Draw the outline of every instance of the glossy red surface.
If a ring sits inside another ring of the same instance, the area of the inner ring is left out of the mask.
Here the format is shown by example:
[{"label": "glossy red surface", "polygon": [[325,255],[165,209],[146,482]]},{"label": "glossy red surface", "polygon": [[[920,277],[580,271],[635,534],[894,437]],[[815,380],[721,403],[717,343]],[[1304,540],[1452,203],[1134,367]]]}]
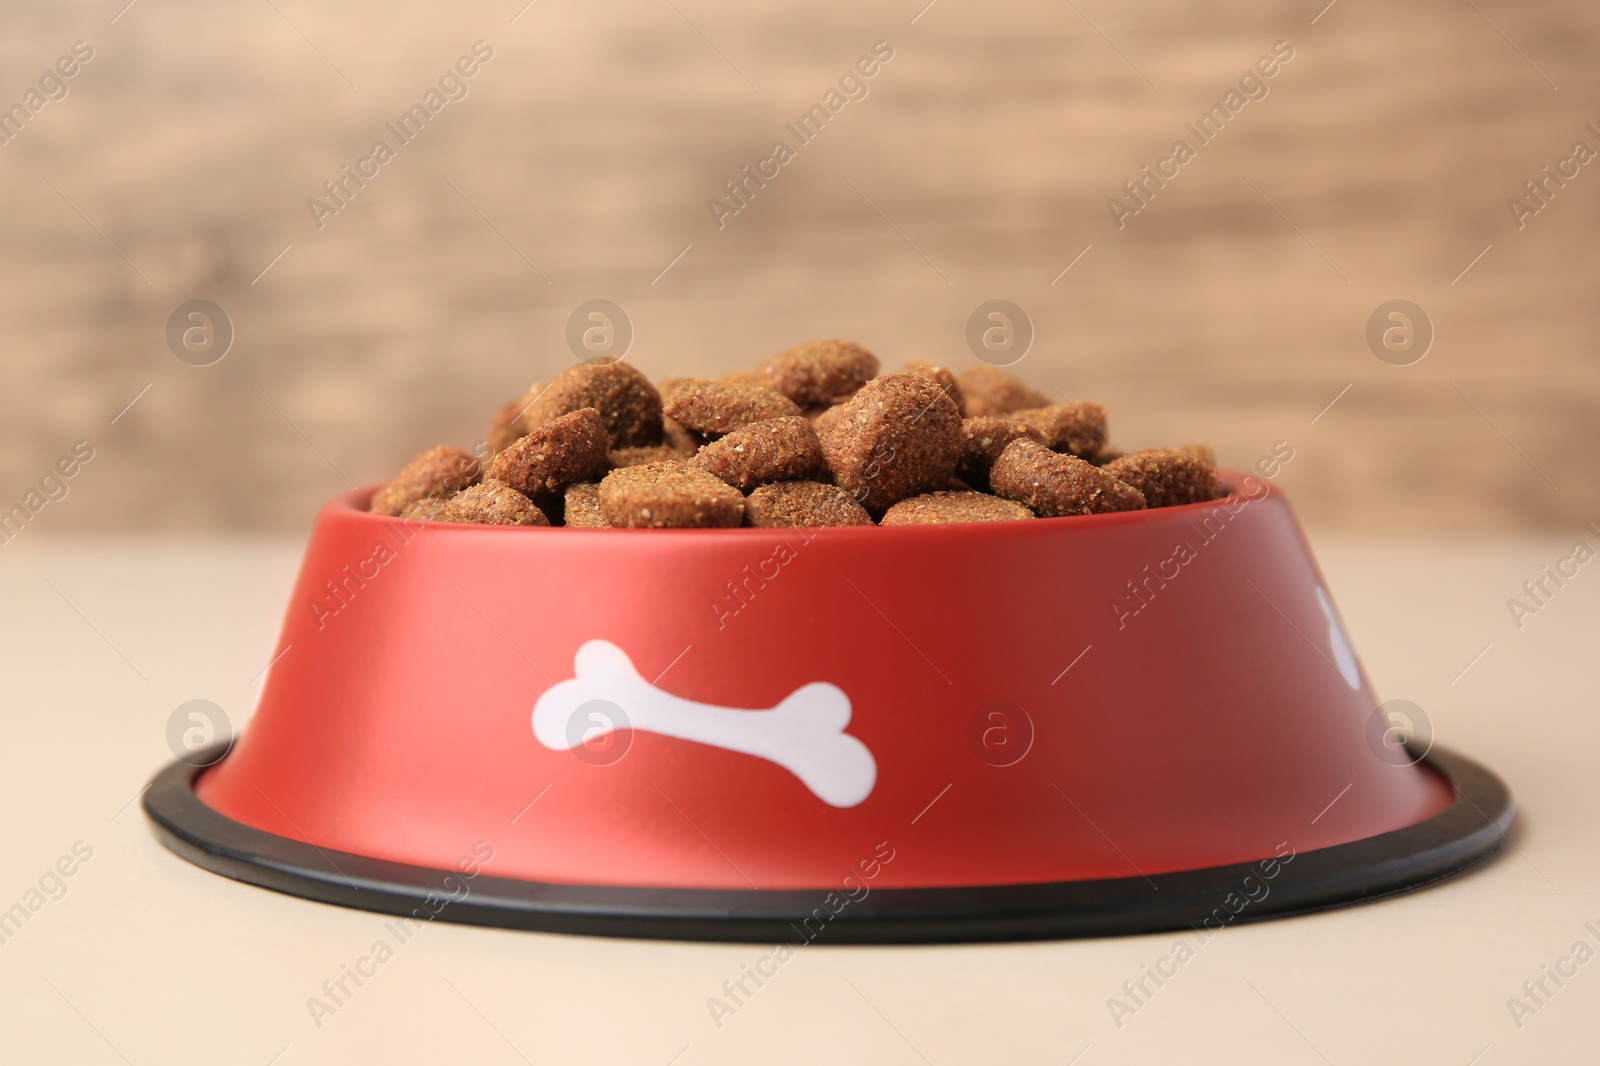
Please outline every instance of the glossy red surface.
[{"label": "glossy red surface", "polygon": [[[332,500],[314,529],[260,704],[234,751],[198,781],[199,798],[236,821],[323,847],[432,867],[452,867],[481,839],[494,847],[493,875],[569,883],[732,888],[831,887],[886,843],[894,852],[873,883],[880,887],[984,885],[1132,876],[1238,862],[1354,840],[1421,821],[1451,802],[1450,786],[1425,767],[1384,762],[1368,743],[1375,698],[1317,596],[1323,582],[1284,498],[1248,477],[1249,497],[1146,512],[985,525],[803,530],[637,531],[483,527],[404,522],[359,511],[371,489]],[[768,709],[808,682],[837,684],[854,708],[848,729],[875,757],[876,783],[858,806],[831,807],[780,765],[754,756],[642,730],[611,735],[627,753],[605,766],[541,744],[531,728],[532,708],[546,688],[574,676],[574,653],[594,638],[615,643],[660,691],[727,708]]]}]

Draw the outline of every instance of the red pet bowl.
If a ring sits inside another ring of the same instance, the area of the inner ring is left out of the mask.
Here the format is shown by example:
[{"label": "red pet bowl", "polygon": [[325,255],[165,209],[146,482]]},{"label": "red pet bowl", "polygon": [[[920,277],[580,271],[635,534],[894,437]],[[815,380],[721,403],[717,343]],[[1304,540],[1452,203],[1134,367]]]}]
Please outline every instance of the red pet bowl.
[{"label": "red pet bowl", "polygon": [[205,868],[268,888],[367,910],[544,930],[728,940],[922,941],[1092,935],[1226,924],[1372,899],[1454,874],[1494,852],[1513,818],[1507,789],[1468,759],[1396,747],[1287,503],[1264,483],[1245,477],[1226,501],[1147,511],[997,524],[805,530],[590,530],[422,524],[365,513],[369,489],[332,500],[316,525],[258,710],[238,745],[207,769],[176,763],[157,776],[144,804],[166,846]]}]

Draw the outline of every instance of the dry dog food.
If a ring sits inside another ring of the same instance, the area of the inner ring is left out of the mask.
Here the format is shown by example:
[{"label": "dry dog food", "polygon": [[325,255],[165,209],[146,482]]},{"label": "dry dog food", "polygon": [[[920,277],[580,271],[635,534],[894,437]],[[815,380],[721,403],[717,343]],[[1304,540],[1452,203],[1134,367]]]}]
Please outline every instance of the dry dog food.
[{"label": "dry dog food", "polygon": [[440,446],[420,454],[404,467],[395,480],[374,495],[369,506],[370,512],[397,517],[410,504],[428,497],[448,497],[477,481],[480,466],[473,456],[462,450],[446,446]]},{"label": "dry dog food", "polygon": [[486,436],[485,444],[490,456],[504,449],[528,431],[523,419],[523,413],[543,386],[536,384],[530,394],[506,402],[495,415]]},{"label": "dry dog food", "polygon": [[613,449],[607,453],[607,469],[641,465],[647,463],[671,460],[681,461],[693,452],[685,453],[668,445],[661,445],[633,447]]},{"label": "dry dog food", "polygon": [[816,527],[873,525],[871,517],[863,507],[837,486],[811,481],[789,481],[765,485],[751,492],[745,502],[745,524],[754,527]]},{"label": "dry dog food", "polygon": [[501,481],[488,479],[456,494],[441,509],[435,520],[446,522],[500,525],[535,526],[548,526],[550,522],[545,514],[525,495]]},{"label": "dry dog food", "polygon": [[987,364],[979,363],[964,369],[958,376],[965,402],[965,413],[969,416],[989,416],[1004,415],[1016,411],[1042,408],[1050,405],[1051,400],[1042,393],[1011,375]]},{"label": "dry dog food", "polygon": [[864,385],[820,434],[823,451],[837,484],[873,513],[880,514],[900,499],[945,487],[954,473],[963,445],[960,411],[936,381],[913,374],[899,374],[873,379]]},{"label": "dry dog food", "polygon": [[710,474],[688,468],[676,461],[664,461],[614,470],[599,484],[599,502],[604,519],[613,527],[662,528],[729,527],[739,525],[743,517],[744,499],[742,493]]},{"label": "dry dog food", "polygon": [[835,340],[810,342],[790,349],[763,362],[757,369],[763,383],[803,407],[826,406],[845,400],[878,374],[879,362],[872,353],[853,343]]},{"label": "dry dog food", "polygon": [[800,408],[785,396],[768,388],[746,384],[732,384],[715,380],[690,378],[676,381],[663,394],[664,413],[685,428],[709,437],[721,436],[754,422],[802,414]]},{"label": "dry dog food", "polygon": [[672,418],[663,416],[663,445],[683,455],[692,455],[698,449],[700,442],[691,432]]},{"label": "dry dog food", "polygon": [[406,505],[400,513],[399,517],[412,521],[437,521],[442,520],[440,516],[449,503],[448,498],[437,496],[424,497]]},{"label": "dry dog food", "polygon": [[1023,504],[1040,516],[1080,515],[1143,509],[1148,505],[1141,492],[1107,472],[1073,455],[1054,452],[1036,441],[1020,439],[1011,443],[995,462],[990,472],[990,484],[996,494]]},{"label": "dry dog food", "polygon": [[1086,460],[1097,466],[1103,466],[1122,457],[1124,453],[1119,449],[1109,444],[1104,444],[1096,454],[1082,456]]},{"label": "dry dog food", "polygon": [[1081,457],[1097,454],[1106,442],[1106,412],[1103,406],[1089,401],[1049,406],[1013,412],[1008,417],[1039,429],[1045,436],[1045,444],[1053,450],[1066,452]]},{"label": "dry dog food", "polygon": [[608,365],[578,364],[556,375],[547,387],[532,399],[522,417],[523,424],[530,430],[540,427],[560,416],[586,408],[598,410],[614,447],[652,445],[661,443],[663,433],[661,396],[653,384],[637,369],[620,362]]},{"label": "dry dog food", "polygon": [[798,415],[764,420],[745,425],[706,445],[686,465],[691,468],[704,471],[744,492],[766,483],[814,478],[824,470],[826,462],[818,436],[810,421]]},{"label": "dry dog food", "polygon": [[1011,442],[1018,439],[1031,439],[1042,444],[1047,441],[1044,431],[1027,423],[1004,417],[977,416],[964,419],[962,425],[963,447],[956,475],[969,486],[979,489],[988,489],[989,473],[995,461]]},{"label": "dry dog food", "polygon": [[581,481],[606,468],[609,436],[598,412],[591,407],[556,417],[514,441],[492,459],[485,470],[484,478],[498,480],[528,496],[561,491],[569,484]]},{"label": "dry dog food", "polygon": [[1202,459],[1183,450],[1158,448],[1133,452],[1106,464],[1100,469],[1139,490],[1149,507],[1161,507],[1208,501],[1219,495],[1220,487],[1215,469]]},{"label": "dry dog food", "polygon": [[916,361],[906,365],[898,372],[921,376],[937,382],[954,403],[962,414],[966,414],[964,395],[956,375],[948,368],[923,361]]},{"label": "dry dog food", "polygon": [[881,521],[881,525],[903,525],[1009,521],[1035,518],[1034,513],[1022,504],[995,496],[973,491],[937,491],[902,500],[888,508]]},{"label": "dry dog food", "polygon": [[947,524],[1094,514],[1205,502],[1221,494],[1213,453],[1204,444],[1126,452],[1110,444],[1105,407],[1089,401],[1056,402],[1015,376],[983,363],[958,372],[921,360],[882,377],[874,354],[848,341],[816,341],[790,348],[750,369],[706,378],[669,378],[658,388],[627,363],[574,365],[498,410],[478,458],[444,445],[420,454],[371,498],[371,512],[418,521],[587,528],[695,528]]},{"label": "dry dog food", "polygon": [[569,527],[588,528],[609,528],[600,504],[600,487],[598,483],[586,482],[571,485],[567,488],[564,498],[564,524]]}]

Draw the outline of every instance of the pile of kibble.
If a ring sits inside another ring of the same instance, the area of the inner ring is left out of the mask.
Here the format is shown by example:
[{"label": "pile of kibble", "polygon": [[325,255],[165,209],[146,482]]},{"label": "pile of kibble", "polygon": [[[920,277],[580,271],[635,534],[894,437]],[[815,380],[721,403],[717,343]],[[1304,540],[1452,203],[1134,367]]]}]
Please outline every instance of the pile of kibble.
[{"label": "pile of kibble", "polygon": [[823,340],[800,345],[745,371],[713,379],[668,379],[658,387],[627,363],[575,365],[502,407],[490,427],[482,459],[445,445],[420,454],[371,499],[371,512],[414,520],[505,525],[659,528],[896,525],[1018,520],[1134,510],[1212,500],[1221,494],[1211,450],[1197,445],[1123,453],[1109,444],[1105,408],[1089,401],[1056,403],[1021,380],[984,363],[959,372],[921,362],[880,377],[877,357],[854,343]]}]

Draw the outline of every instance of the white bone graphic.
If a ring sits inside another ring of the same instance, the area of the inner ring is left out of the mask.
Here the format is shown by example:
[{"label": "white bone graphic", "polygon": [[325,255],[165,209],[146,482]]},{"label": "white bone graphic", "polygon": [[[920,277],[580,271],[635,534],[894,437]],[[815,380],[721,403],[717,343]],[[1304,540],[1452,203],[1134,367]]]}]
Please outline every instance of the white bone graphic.
[{"label": "white bone graphic", "polygon": [[875,757],[861,740],[844,732],[853,711],[845,692],[831,683],[816,682],[802,686],[771,709],[749,710],[704,704],[664,692],[643,679],[623,649],[605,640],[591,640],[582,645],[574,658],[575,677],[548,688],[535,703],[532,719],[534,735],[546,748],[568,751],[583,741],[568,734],[572,715],[585,703],[604,700],[619,707],[627,719],[603,728],[629,728],[691,741],[762,758],[787,769],[826,804],[844,809],[864,802],[876,783]]}]

